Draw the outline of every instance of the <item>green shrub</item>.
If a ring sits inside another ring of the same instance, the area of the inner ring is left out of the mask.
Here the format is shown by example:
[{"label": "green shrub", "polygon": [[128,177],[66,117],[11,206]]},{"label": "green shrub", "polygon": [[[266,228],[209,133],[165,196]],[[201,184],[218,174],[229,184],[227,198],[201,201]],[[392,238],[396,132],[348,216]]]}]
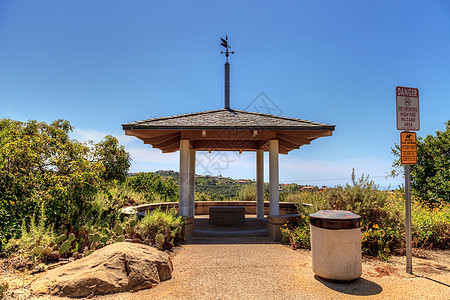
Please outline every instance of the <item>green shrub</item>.
[{"label": "green shrub", "polygon": [[376,224],[371,227],[366,225],[362,229],[362,237],[361,241],[362,251],[365,254],[373,256],[377,256],[384,260],[389,260],[391,255],[396,253],[400,244],[401,236],[398,231],[389,227],[385,227],[381,228]]},{"label": "green shrub", "polygon": [[285,202],[299,202],[301,198],[302,200],[302,196],[304,193],[305,192],[295,191],[294,192],[286,193],[284,199]]},{"label": "green shrub", "polygon": [[8,283],[0,283],[0,299],[2,298],[7,289],[8,289],[9,285]]},{"label": "green shrub", "polygon": [[440,206],[436,206],[432,208],[426,206],[420,201],[413,203],[412,212],[412,227],[413,225],[412,234],[413,246],[420,248],[431,248],[450,249],[450,205],[446,203],[442,203]]},{"label": "green shrub", "polygon": [[178,201],[178,188],[172,178],[164,179],[160,176],[152,173],[138,173],[137,175],[127,178],[126,185],[134,191],[141,193],[145,198],[147,203],[170,202],[174,202]]},{"label": "green shrub", "polygon": [[47,245],[51,243],[55,240],[55,237],[52,224],[48,228],[45,224],[45,217],[42,209],[40,218],[38,224],[36,224],[36,219],[34,215],[31,219],[30,225],[31,226],[27,227],[25,221],[22,222],[21,229],[21,234],[20,238],[15,239],[11,239],[6,246],[6,250],[11,252],[15,250],[15,254],[20,256],[31,257],[39,257],[43,254],[40,250],[38,253],[35,249]]},{"label": "green shrub", "polygon": [[[417,164],[411,166],[411,183],[412,193],[419,198],[418,200],[430,206],[438,206],[442,204],[450,205],[450,121],[445,122],[445,131],[438,130],[435,135],[429,135],[424,138],[418,136],[417,145]],[[394,169],[391,174],[396,177],[399,173],[403,173],[402,166],[400,159],[400,145],[395,145],[392,149],[392,153],[398,158],[393,164]]]},{"label": "green shrub", "polygon": [[184,217],[177,215],[177,211],[175,208],[165,211],[161,211],[159,207],[149,213],[136,225],[137,229],[141,236],[147,239],[156,243],[156,236],[160,234],[164,235],[165,239],[165,244],[164,248],[172,248],[174,243],[183,242],[182,229],[185,221]]},{"label": "green shrub", "polygon": [[289,242],[289,243],[293,249],[303,248],[310,249],[310,239],[309,220],[309,216],[305,215],[301,215],[301,219],[294,223],[286,223],[281,231],[283,238],[283,242]]},{"label": "green shrub", "polygon": [[[362,248],[364,253],[370,255],[375,255],[385,259],[389,258],[391,254],[401,250],[403,240],[402,235],[404,231],[404,218],[402,212],[398,207],[399,198],[394,195],[390,195],[385,191],[380,191],[375,183],[363,175],[360,179],[356,180],[353,172],[352,177],[352,185],[347,184],[345,187],[339,186],[333,189],[320,192],[304,192],[298,194],[298,210],[300,214],[306,216],[320,210],[346,210],[354,212],[362,217],[362,231],[364,232],[362,242]],[[293,247],[299,246],[309,248],[306,238],[309,234],[309,225],[301,224],[294,230],[291,229],[286,231],[286,235],[290,240]],[[303,240],[303,242],[295,245],[292,242]],[[311,205],[302,205],[302,203],[306,203]]]},{"label": "green shrub", "polygon": [[4,254],[2,249],[11,238],[19,238],[21,234],[21,223],[30,221],[34,215],[38,215],[41,207],[44,211],[46,225],[52,224],[56,231],[67,231],[76,230],[84,224],[97,217],[98,213],[98,207],[94,201],[94,196],[109,184],[108,180],[115,182],[123,178],[123,174],[127,172],[129,164],[129,156],[114,137],[108,136],[105,141],[91,147],[69,138],[69,133],[73,128],[68,121],[58,120],[49,125],[43,122],[31,121],[23,122],[6,119],[0,119],[0,255]]},{"label": "green shrub", "polygon": [[248,184],[248,185],[241,186],[243,187],[239,190],[238,197],[239,201],[256,201],[256,199],[257,189],[256,184]]},{"label": "green shrub", "polygon": [[143,193],[135,191],[126,184],[119,184],[116,186],[110,186],[107,190],[97,193],[94,199],[94,206],[97,213],[92,221],[93,222],[87,222],[88,225],[93,225],[99,227],[106,227],[113,228],[120,218],[121,213],[120,209],[124,207],[144,204],[148,202],[147,199]]}]

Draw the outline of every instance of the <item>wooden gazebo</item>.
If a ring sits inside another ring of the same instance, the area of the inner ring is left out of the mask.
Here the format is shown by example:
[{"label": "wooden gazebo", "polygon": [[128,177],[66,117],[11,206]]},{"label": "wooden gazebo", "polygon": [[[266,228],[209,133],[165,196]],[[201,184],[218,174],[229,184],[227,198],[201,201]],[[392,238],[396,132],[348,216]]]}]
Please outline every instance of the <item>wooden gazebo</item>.
[{"label": "wooden gazebo", "polygon": [[[225,65],[225,108],[223,109],[131,122],[122,125],[126,135],[134,136],[140,139],[165,153],[180,151],[180,184],[179,213],[188,218],[194,218],[194,195],[195,161],[196,151],[256,151],[257,204],[257,218],[264,219],[264,151],[269,151],[270,215],[279,215],[279,184],[278,153],[286,154],[320,137],[331,136],[335,126],[326,124],[268,114],[230,109],[230,103],[229,78],[228,45],[225,41],[222,45],[227,48],[226,54],[227,58]],[[193,232],[193,222],[191,228],[185,229]]]},{"label": "wooden gazebo", "polygon": [[264,218],[264,151],[269,151],[270,197],[270,215],[279,215],[279,201],[278,188],[279,184],[278,153],[285,154],[306,144],[320,137],[331,136],[335,126],[326,124],[279,116],[232,109],[216,110],[133,122],[122,125],[126,135],[135,136],[165,153],[180,151],[180,190],[179,211],[182,216],[189,217],[194,217],[194,192],[195,158],[196,151],[255,151],[257,163],[257,218]]}]

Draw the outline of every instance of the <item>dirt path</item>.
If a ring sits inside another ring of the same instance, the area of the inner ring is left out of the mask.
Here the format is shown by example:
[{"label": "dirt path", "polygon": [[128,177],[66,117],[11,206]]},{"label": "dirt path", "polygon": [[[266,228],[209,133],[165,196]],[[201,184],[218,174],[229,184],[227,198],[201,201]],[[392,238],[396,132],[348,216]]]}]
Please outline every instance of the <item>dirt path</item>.
[{"label": "dirt path", "polygon": [[[382,262],[376,259],[365,258],[363,262],[363,274],[361,278],[351,283],[335,283],[322,280],[312,273],[310,252],[305,250],[295,251],[286,246],[275,243],[265,237],[196,237],[188,245],[183,245],[181,251],[173,258],[174,270],[172,279],[162,283],[152,289],[137,292],[93,297],[93,299],[109,300],[128,299],[274,299],[350,299],[355,298],[378,299],[450,299],[450,251],[432,251],[425,253],[429,258],[413,258],[414,275],[405,274],[404,257],[395,257],[389,262]],[[44,297],[40,299],[54,299],[54,297]]]},{"label": "dirt path", "polygon": [[309,251],[294,251],[287,247],[273,242],[264,237],[246,237],[224,238],[205,237],[194,239],[191,244],[185,245],[180,253],[173,259],[174,267],[173,279],[162,283],[156,288],[109,299],[345,299],[354,298],[381,299],[450,299],[450,252],[434,251],[435,257],[431,260],[414,258],[415,275],[409,275],[405,273],[404,257],[395,257],[388,263],[373,259],[365,259],[363,265],[363,277],[351,283],[336,283],[324,281],[313,274],[311,268],[311,257]]}]

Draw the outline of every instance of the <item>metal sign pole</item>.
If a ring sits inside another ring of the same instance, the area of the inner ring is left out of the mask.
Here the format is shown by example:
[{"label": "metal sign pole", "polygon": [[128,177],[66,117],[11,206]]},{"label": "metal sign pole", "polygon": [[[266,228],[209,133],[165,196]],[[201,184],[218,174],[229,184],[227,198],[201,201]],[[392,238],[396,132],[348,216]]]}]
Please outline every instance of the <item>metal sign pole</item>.
[{"label": "metal sign pole", "polygon": [[419,90],[415,88],[396,86],[396,102],[397,124],[397,130],[406,130],[401,133],[401,163],[404,164],[405,178],[405,198],[406,244],[406,272],[412,275],[412,249],[411,226],[411,177],[410,179],[411,164],[415,165],[417,162],[417,139],[415,133],[410,133],[410,131],[420,131],[419,98]]},{"label": "metal sign pole", "polygon": [[412,275],[412,249],[411,226],[411,197],[410,172],[411,166],[407,164],[408,165],[404,165],[405,175],[405,207],[406,229],[406,272]]}]

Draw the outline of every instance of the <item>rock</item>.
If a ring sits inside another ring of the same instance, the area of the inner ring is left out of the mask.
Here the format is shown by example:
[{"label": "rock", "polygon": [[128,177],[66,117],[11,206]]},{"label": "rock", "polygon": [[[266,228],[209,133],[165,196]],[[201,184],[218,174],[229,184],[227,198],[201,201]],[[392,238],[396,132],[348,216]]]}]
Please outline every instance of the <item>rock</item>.
[{"label": "rock", "polygon": [[31,288],[34,294],[47,294],[70,297],[84,297],[94,294],[104,294],[149,288],[161,281],[170,279],[173,267],[168,254],[160,251],[153,247],[141,244],[119,242],[107,246],[94,252],[88,256],[52,270],[36,281],[32,283]]},{"label": "rock", "polygon": [[137,238],[132,238],[134,239],[125,239],[124,242],[128,242],[133,243],[143,244],[143,241],[141,239]]}]

